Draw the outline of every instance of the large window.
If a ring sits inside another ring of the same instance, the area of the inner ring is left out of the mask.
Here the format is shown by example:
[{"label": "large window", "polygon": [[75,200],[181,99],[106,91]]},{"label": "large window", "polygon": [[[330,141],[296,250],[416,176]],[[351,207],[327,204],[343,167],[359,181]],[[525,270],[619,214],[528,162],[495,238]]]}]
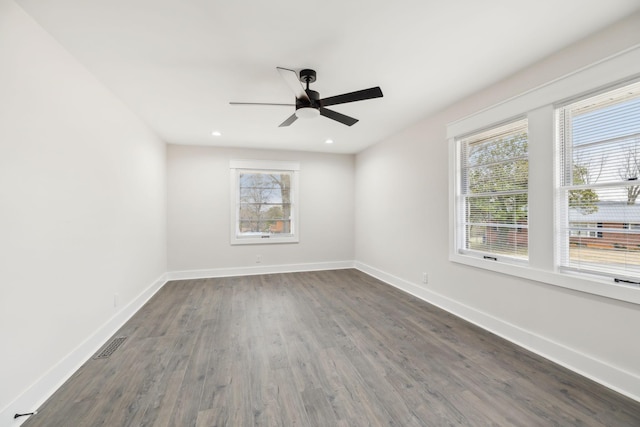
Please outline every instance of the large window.
[{"label": "large window", "polygon": [[458,207],[458,252],[472,254],[495,260],[526,260],[528,256],[528,145],[527,120],[523,119],[458,139],[459,148],[460,192]]},{"label": "large window", "polygon": [[232,209],[231,244],[285,243],[298,241],[297,220],[297,182],[298,164],[290,162],[231,161],[232,199]]},{"label": "large window", "polygon": [[[634,48],[585,67],[490,107],[448,123],[449,157],[450,260],[457,263],[629,302],[640,303],[640,48]],[[516,117],[526,117],[526,122],[514,123]],[[496,124],[507,123],[501,130]]]},{"label": "large window", "polygon": [[638,281],[640,277],[640,230],[629,225],[640,222],[640,95],[640,83],[635,83],[572,103],[557,109],[560,150],[560,186],[557,203],[558,208],[557,241],[559,248],[559,265],[564,269],[607,275],[620,280]]}]

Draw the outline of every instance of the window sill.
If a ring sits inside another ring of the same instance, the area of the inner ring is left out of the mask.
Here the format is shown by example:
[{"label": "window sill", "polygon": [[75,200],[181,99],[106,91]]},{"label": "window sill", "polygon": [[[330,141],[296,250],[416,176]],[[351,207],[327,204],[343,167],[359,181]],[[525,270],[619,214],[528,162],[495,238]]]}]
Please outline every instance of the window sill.
[{"label": "window sill", "polygon": [[483,259],[450,252],[449,260],[453,262],[525,279],[563,288],[640,305],[640,287],[613,282],[613,279],[577,273],[565,273],[536,269],[529,266],[524,266]]},{"label": "window sill", "polygon": [[276,237],[272,236],[266,237],[259,236],[255,237],[240,237],[232,236],[230,243],[232,245],[249,245],[272,244],[298,243],[300,239],[296,236],[288,236]]}]

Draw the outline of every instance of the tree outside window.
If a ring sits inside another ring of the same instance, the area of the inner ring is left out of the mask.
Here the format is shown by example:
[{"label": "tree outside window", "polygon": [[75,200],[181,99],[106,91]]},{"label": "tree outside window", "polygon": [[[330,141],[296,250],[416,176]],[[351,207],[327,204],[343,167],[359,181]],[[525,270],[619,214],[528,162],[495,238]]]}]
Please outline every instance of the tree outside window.
[{"label": "tree outside window", "polygon": [[239,233],[263,233],[267,234],[280,233],[290,233],[291,227],[291,175],[287,173],[270,173],[252,171],[248,172],[241,172],[239,176]]}]

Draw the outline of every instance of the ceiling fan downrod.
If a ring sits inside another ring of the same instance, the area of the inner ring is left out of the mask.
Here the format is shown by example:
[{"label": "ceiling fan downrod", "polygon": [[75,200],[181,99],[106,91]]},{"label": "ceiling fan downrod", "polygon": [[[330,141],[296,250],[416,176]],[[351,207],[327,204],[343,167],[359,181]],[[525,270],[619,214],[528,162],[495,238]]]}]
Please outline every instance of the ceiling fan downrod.
[{"label": "ceiling fan downrod", "polygon": [[305,91],[308,97],[308,100],[304,99],[296,99],[296,107],[295,116],[299,118],[305,118],[305,119],[318,117],[320,114],[319,107],[320,109],[319,100],[319,93],[310,89],[308,84],[315,82],[317,77],[315,70],[307,69],[302,69],[299,74],[299,78],[302,83],[306,83],[306,87]]}]

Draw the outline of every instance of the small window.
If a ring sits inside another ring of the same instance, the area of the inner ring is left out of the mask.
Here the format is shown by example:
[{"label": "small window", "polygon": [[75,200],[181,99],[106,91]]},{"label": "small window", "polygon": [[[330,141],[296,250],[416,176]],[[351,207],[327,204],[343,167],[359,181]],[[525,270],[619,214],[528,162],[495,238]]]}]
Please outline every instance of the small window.
[{"label": "small window", "polygon": [[298,208],[297,199],[298,185],[297,180],[299,164],[292,162],[254,161],[232,161],[230,165],[231,169],[231,179],[232,207],[231,244],[248,244],[287,243],[298,242],[297,217]]},{"label": "small window", "polygon": [[640,221],[640,180],[640,86],[640,82],[571,103],[557,110],[560,150],[560,184],[557,203],[558,208],[557,241],[559,258],[558,263],[562,269],[636,280],[640,277],[640,231],[637,226]]},{"label": "small window", "polygon": [[599,228],[599,223],[579,222],[571,222],[570,225],[570,239],[573,244],[580,245],[578,238],[599,238],[597,228]]},{"label": "small window", "polygon": [[527,120],[524,119],[458,139],[460,184],[457,212],[457,247],[459,253],[479,256],[493,260],[528,260],[528,145]]}]

